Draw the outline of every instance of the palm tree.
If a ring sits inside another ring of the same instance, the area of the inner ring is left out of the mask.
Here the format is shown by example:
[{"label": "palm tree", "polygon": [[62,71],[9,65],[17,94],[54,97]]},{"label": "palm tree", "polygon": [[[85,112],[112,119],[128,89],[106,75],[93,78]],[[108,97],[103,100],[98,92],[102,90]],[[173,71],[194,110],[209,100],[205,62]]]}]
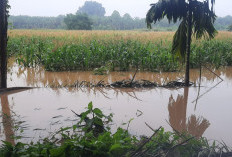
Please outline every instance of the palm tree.
[{"label": "palm tree", "polygon": [[[216,16],[214,12],[214,8],[215,0],[202,0],[201,2],[197,0],[160,0],[156,3],[151,5],[151,7],[147,14],[146,18],[146,22],[149,28],[151,28],[151,24],[161,20],[165,17],[169,20],[169,22],[173,21],[175,24],[178,20],[181,22],[178,29],[175,34],[173,38],[172,51],[177,57],[185,61],[186,70],[185,75],[185,85],[189,87],[189,66],[191,43],[192,34],[198,39],[202,38],[203,36],[209,38],[214,38],[217,31],[214,27],[213,23],[215,22]],[[210,7],[211,4],[211,9]]]}]

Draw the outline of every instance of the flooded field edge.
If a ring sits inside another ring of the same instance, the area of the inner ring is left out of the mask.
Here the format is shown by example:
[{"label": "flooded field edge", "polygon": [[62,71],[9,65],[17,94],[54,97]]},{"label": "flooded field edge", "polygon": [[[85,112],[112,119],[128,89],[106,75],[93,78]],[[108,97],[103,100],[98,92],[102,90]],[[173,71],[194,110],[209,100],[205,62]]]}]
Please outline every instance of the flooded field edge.
[{"label": "flooded field edge", "polygon": [[[4,129],[0,131],[0,139],[8,139],[13,133],[15,137],[22,136],[22,140],[31,141],[49,135],[49,133],[65,125],[73,125],[77,120],[71,111],[72,110],[79,113],[84,110],[88,103],[92,101],[95,106],[100,108],[107,113],[114,113],[114,121],[116,126],[122,126],[121,124],[127,122],[132,118],[134,118],[130,125],[129,131],[135,135],[147,135],[151,134],[151,130],[146,127],[145,122],[155,128],[162,126],[168,130],[175,130],[188,132],[197,137],[203,136],[220,141],[225,140],[228,144],[232,144],[229,131],[221,129],[227,127],[231,118],[229,111],[231,108],[230,100],[231,102],[232,72],[232,67],[228,67],[213,71],[224,80],[223,82],[214,74],[206,69],[203,70],[201,81],[199,81],[199,72],[197,69],[191,70],[191,81],[198,85],[201,82],[201,86],[187,88],[173,89],[155,88],[151,89],[137,88],[133,89],[129,88],[50,88],[49,86],[53,85],[60,86],[84,80],[93,82],[97,82],[103,79],[106,82],[113,82],[118,80],[129,79],[133,77],[134,72],[111,72],[105,76],[99,76],[95,75],[91,72],[48,72],[38,68],[21,68],[13,64],[11,70],[11,74],[8,81],[11,87],[19,86],[40,87],[35,89],[14,93],[9,93],[1,94],[2,115],[1,117],[2,121],[1,125]],[[144,79],[161,83],[183,78],[183,73],[180,72],[170,73],[137,72],[136,79]],[[6,119],[5,115],[10,118]]]}]

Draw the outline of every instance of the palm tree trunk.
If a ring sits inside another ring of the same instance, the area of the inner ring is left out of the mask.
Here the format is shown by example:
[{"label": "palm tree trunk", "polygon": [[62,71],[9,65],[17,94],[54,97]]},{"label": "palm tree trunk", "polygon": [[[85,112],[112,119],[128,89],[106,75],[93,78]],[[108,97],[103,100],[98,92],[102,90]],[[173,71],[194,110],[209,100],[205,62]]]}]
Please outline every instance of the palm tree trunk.
[{"label": "palm tree trunk", "polygon": [[185,80],[185,86],[189,86],[189,82],[190,72],[189,73],[190,67],[190,56],[191,44],[192,28],[192,15],[191,4],[192,0],[189,0],[189,4],[188,19],[188,25],[187,40],[187,44],[186,48],[187,46],[186,51],[187,51],[186,58],[186,65]]},{"label": "palm tree trunk", "polygon": [[7,45],[7,23],[6,6],[6,0],[1,0],[0,3],[0,76],[0,88],[6,88],[7,86],[7,55],[6,51]]}]

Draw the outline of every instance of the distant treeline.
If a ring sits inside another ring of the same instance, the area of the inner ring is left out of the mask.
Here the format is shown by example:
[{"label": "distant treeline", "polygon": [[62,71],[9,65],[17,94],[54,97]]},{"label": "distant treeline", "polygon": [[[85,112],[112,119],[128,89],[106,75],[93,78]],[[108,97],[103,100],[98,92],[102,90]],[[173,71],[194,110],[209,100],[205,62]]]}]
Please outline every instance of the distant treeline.
[{"label": "distant treeline", "polygon": [[[146,29],[146,27],[145,18],[133,18],[128,14],[121,16],[120,15],[118,11],[114,11],[111,16],[89,16],[93,23],[92,28],[94,30],[129,30],[142,29]],[[9,18],[10,28],[13,29],[67,29],[67,27],[65,23],[64,22],[64,18],[67,16],[61,15],[60,16],[54,17],[42,17],[20,16],[10,16]],[[215,23],[215,27],[219,30],[227,30],[232,23],[232,16],[228,16],[224,17],[218,17]],[[168,20],[162,20],[154,25],[152,29],[159,30],[169,30],[171,31],[176,29],[179,23],[175,24],[169,24]]]},{"label": "distant treeline", "polygon": [[10,29],[65,29],[66,25],[65,26],[64,20],[65,16],[63,15],[59,15],[61,16],[54,17],[50,17],[28,16],[10,16],[8,22],[9,20],[10,25],[9,26]]}]

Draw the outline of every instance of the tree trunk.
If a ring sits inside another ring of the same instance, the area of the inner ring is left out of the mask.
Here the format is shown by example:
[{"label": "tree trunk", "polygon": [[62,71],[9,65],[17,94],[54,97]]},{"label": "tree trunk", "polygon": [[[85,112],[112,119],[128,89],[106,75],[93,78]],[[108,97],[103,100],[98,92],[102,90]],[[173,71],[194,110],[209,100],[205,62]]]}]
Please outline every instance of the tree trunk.
[{"label": "tree trunk", "polygon": [[6,88],[7,86],[7,51],[6,53],[7,45],[7,23],[6,6],[6,0],[0,0],[0,76],[0,88]]},{"label": "tree trunk", "polygon": [[187,51],[186,58],[186,64],[185,79],[185,86],[189,86],[189,82],[190,72],[189,73],[190,67],[190,56],[191,44],[192,28],[192,13],[191,4],[192,0],[189,0],[189,6],[188,10],[189,8],[188,15],[188,25],[187,40],[187,44],[186,48],[187,46],[186,51]]}]

